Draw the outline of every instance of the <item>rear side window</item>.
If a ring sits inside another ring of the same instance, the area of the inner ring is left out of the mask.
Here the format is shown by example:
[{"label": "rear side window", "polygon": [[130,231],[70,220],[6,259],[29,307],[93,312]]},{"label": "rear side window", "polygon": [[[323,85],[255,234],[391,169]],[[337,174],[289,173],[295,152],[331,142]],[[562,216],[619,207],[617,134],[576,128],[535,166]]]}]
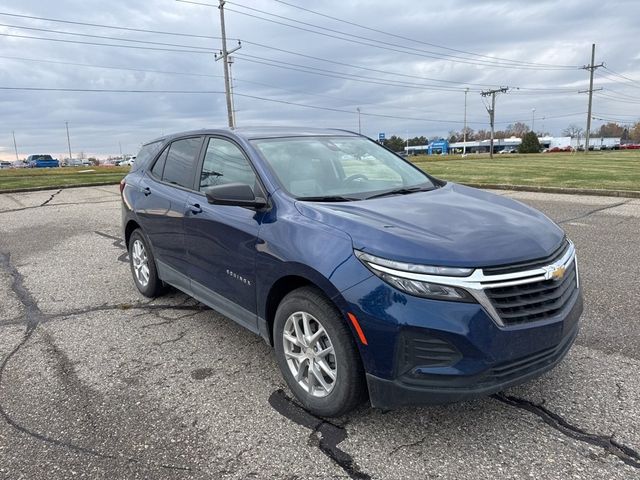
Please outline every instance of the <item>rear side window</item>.
[{"label": "rear side window", "polygon": [[162,179],[165,164],[169,149],[168,146],[159,157],[151,170],[152,175],[159,179]]},{"label": "rear side window", "polygon": [[162,141],[155,142],[144,145],[137,155],[133,170],[137,170],[139,168],[144,167],[153,159],[160,149],[162,145]]},{"label": "rear side window", "polygon": [[193,188],[193,184],[194,172],[201,143],[201,136],[194,138],[190,138],[174,141],[170,146],[163,171],[162,180],[168,183],[175,184],[187,188]]},{"label": "rear side window", "polygon": [[230,141],[218,138],[211,138],[208,142],[207,148],[200,177],[200,191],[209,186],[220,185],[230,183],[241,183],[246,184],[254,188],[256,177],[254,171],[240,148]]}]

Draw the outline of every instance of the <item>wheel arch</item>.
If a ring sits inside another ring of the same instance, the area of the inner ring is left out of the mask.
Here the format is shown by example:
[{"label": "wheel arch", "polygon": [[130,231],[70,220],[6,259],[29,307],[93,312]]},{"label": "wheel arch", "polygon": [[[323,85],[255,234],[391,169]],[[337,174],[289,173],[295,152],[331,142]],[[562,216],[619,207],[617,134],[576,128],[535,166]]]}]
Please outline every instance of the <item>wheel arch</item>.
[{"label": "wheel arch", "polygon": [[274,281],[265,296],[261,315],[264,327],[260,329],[262,335],[269,344],[273,347],[273,328],[276,311],[279,305],[286,295],[295,290],[307,286],[314,287],[324,294],[329,301],[334,305],[346,322],[345,312],[346,304],[341,298],[339,292],[333,284],[319,273],[314,271],[298,271],[294,272],[287,272]]}]

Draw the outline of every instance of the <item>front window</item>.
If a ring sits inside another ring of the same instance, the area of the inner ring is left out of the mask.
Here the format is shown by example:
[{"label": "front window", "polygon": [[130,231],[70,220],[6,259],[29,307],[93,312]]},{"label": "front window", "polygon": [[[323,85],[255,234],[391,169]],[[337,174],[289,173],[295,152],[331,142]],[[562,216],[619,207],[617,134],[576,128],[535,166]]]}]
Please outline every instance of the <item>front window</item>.
[{"label": "front window", "polygon": [[428,190],[434,188],[434,184],[429,177],[417,168],[374,142],[362,137],[340,136],[310,136],[252,140],[252,142],[266,160],[278,178],[285,190],[298,199],[339,200],[359,200],[391,193],[409,193],[415,190]]}]

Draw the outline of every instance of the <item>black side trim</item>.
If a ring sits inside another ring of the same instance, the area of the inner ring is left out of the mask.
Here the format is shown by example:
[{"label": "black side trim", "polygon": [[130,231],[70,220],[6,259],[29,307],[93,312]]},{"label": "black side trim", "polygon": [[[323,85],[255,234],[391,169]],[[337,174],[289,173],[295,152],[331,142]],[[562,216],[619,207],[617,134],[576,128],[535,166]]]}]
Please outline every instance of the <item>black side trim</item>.
[{"label": "black side trim", "polygon": [[165,282],[175,287],[251,331],[252,332],[263,336],[258,327],[258,316],[241,306],[221,295],[194,281],[161,261],[156,260],[157,268],[159,277]]}]

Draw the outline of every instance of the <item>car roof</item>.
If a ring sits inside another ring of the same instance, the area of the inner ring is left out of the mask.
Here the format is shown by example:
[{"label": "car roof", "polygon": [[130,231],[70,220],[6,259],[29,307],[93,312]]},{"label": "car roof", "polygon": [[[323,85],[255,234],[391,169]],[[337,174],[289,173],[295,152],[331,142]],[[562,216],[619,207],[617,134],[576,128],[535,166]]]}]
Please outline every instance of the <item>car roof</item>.
[{"label": "car roof", "polygon": [[310,136],[358,136],[358,134],[349,130],[337,129],[294,127],[272,126],[257,126],[253,127],[243,127],[231,129],[229,128],[206,129],[187,131],[172,134],[157,138],[147,143],[153,143],[159,141],[165,141],[180,137],[192,135],[210,135],[221,134],[234,136],[243,138],[247,140],[267,138],[295,137]]}]

